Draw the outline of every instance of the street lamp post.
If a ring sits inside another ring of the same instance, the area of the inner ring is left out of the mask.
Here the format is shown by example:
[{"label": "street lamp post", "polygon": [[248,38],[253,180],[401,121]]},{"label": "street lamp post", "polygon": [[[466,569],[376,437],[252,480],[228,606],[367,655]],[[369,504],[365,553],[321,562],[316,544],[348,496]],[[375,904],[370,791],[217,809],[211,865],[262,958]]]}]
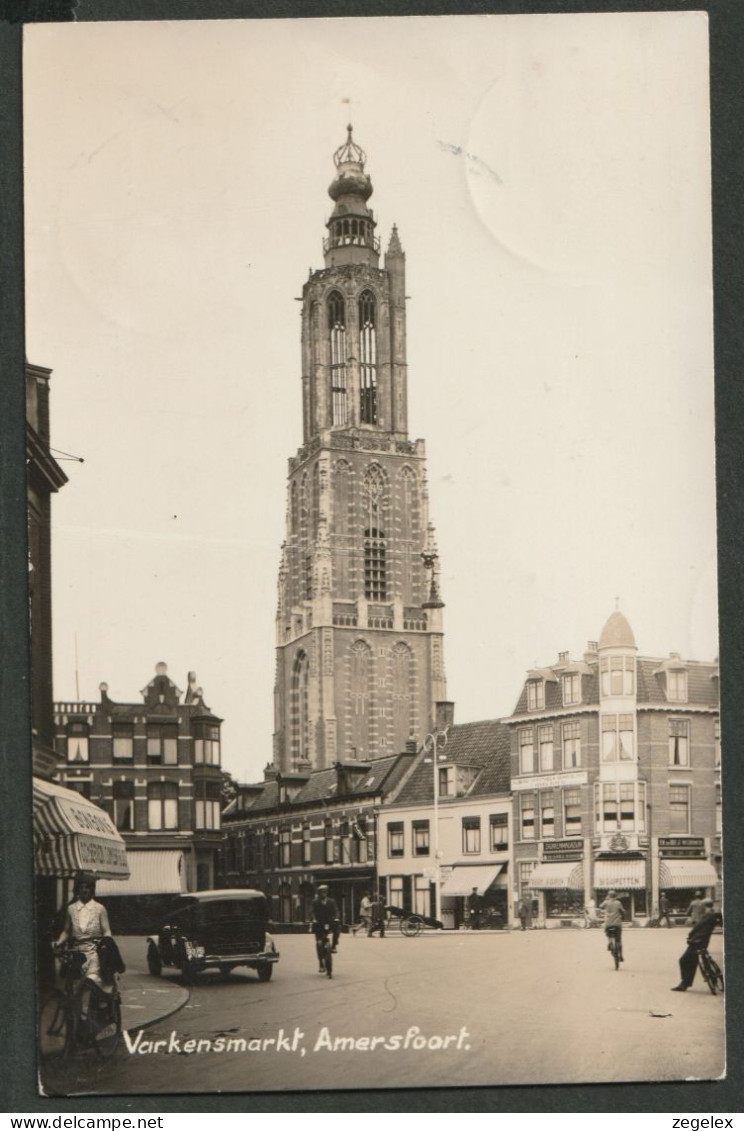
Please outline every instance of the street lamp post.
[{"label": "street lamp post", "polygon": [[434,916],[435,920],[441,920],[441,852],[439,846],[439,783],[438,772],[439,764],[445,757],[443,752],[448,740],[448,727],[443,730],[427,734],[424,739],[423,748],[429,754],[423,761],[432,763],[434,816],[433,823],[433,840],[435,873],[434,882],[435,897],[434,902]]}]

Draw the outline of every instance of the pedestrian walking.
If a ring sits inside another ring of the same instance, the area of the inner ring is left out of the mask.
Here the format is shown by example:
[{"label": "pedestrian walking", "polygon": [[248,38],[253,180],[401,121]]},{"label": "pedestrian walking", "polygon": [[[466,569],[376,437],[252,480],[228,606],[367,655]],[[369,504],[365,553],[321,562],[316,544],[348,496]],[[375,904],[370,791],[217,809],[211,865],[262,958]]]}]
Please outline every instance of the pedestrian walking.
[{"label": "pedestrian walking", "polygon": [[520,899],[517,912],[520,923],[521,930],[525,931],[526,929],[529,912],[527,905],[524,899]]},{"label": "pedestrian walking", "polygon": [[355,935],[359,929],[364,933],[368,934],[370,925],[372,902],[368,892],[365,892],[362,897],[359,909],[360,921],[357,925],[353,927],[352,932]]},{"label": "pedestrian walking", "polygon": [[383,901],[378,897],[371,903],[370,910],[370,919],[367,933],[368,937],[372,937],[378,930],[381,938],[385,938],[386,913],[386,909]]},{"label": "pedestrian walking", "polygon": [[687,910],[687,917],[691,925],[695,927],[705,913],[702,892],[697,891]]},{"label": "pedestrian walking", "polygon": [[479,894],[477,886],[472,888],[471,894],[468,898],[468,915],[470,928],[474,930],[479,930],[481,926],[481,921],[483,909],[483,899]]},{"label": "pedestrian walking", "polygon": [[666,920],[666,926],[671,929],[670,911],[671,907],[665,892],[661,892],[659,906],[659,917],[658,924],[660,928],[663,921]]},{"label": "pedestrian walking", "polygon": [[702,901],[703,913],[697,924],[692,928],[687,937],[687,948],[679,960],[681,980],[679,984],[670,988],[676,992],[685,992],[693,983],[698,963],[698,952],[707,949],[711,935],[716,926],[722,925],[722,917],[720,911],[714,910],[714,901],[708,898]]}]

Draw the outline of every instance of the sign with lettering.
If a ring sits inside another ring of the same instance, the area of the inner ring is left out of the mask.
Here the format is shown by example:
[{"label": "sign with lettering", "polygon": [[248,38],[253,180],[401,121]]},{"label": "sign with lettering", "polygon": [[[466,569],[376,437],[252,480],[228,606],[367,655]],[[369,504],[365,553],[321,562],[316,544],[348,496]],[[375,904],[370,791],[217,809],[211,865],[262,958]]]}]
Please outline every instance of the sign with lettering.
[{"label": "sign with lettering", "polygon": [[545,862],[552,861],[579,861],[583,859],[583,842],[578,838],[543,842],[543,859]]},{"label": "sign with lettering", "polygon": [[512,787],[513,791],[522,790],[535,790],[578,786],[586,784],[588,780],[587,770],[576,770],[548,774],[524,775],[512,779]]},{"label": "sign with lettering", "polygon": [[705,838],[697,837],[660,837],[658,843],[660,856],[680,858],[688,857],[693,858],[706,858]]}]

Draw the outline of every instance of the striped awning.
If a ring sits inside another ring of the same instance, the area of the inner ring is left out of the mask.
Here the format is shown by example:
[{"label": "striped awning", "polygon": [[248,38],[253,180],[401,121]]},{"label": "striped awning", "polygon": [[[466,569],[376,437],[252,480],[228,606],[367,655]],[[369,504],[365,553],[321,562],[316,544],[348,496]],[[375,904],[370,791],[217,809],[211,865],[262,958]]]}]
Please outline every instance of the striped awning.
[{"label": "striped awning", "polygon": [[62,878],[69,878],[80,872],[87,872],[98,877],[124,880],[129,876],[126,847],[122,838],[105,811],[78,793],[51,782],[35,777],[33,781],[33,823],[35,870],[38,875]]},{"label": "striped awning", "polygon": [[668,859],[662,861],[660,867],[660,889],[714,888],[719,881],[716,870],[711,863],[703,859],[680,859],[672,860]]},{"label": "striped awning", "polygon": [[455,866],[441,887],[441,896],[463,896],[470,895],[474,887],[478,888],[480,894],[484,894],[491,884],[496,880],[504,865],[500,864],[493,865],[463,866]]},{"label": "striped awning", "polygon": [[595,861],[594,872],[594,888],[603,890],[616,889],[626,890],[631,889],[644,889],[646,885],[645,859],[599,859]]},{"label": "striped awning", "polygon": [[583,863],[574,861],[554,861],[540,864],[533,870],[529,878],[528,886],[532,889],[555,889],[581,891],[584,887]]},{"label": "striped awning", "polygon": [[187,891],[186,876],[186,865],[183,851],[176,849],[158,849],[150,850],[130,848],[128,854],[130,877],[123,882],[103,881],[96,885],[96,896],[116,896],[168,894],[179,894]]}]

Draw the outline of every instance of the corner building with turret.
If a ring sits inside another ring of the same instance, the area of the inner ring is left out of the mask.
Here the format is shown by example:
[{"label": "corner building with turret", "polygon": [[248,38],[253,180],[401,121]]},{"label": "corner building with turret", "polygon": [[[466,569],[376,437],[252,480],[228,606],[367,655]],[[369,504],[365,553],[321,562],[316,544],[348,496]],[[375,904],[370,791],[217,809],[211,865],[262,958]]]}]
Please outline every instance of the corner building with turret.
[{"label": "corner building with turret", "polygon": [[347,140],[334,155],[336,174],[328,192],[334,203],[323,244],[325,267],[310,274],[302,293],[302,361],[303,445],[289,462],[286,540],[282,548],[278,587],[274,763],[280,773],[304,773],[348,761],[366,762],[404,750],[410,737],[420,738],[433,724],[436,702],[446,700],[441,599],[433,528],[429,520],[424,441],[408,438],[405,257],[395,226],[381,264],[375,217],[368,204],[372,191],[364,153],[353,140],[350,126]]}]

